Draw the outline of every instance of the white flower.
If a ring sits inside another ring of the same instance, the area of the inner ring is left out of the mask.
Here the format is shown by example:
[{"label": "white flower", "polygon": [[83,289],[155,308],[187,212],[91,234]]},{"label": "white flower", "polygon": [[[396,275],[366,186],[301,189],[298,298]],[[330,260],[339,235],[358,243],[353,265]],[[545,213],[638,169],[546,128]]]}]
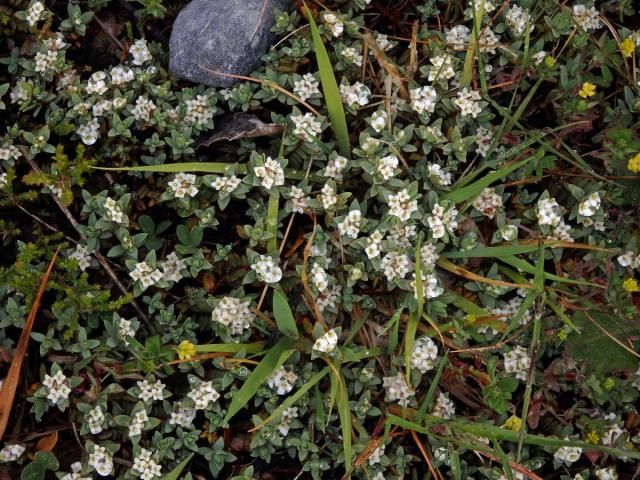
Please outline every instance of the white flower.
[{"label": "white flower", "polygon": [[335,330],[331,329],[315,341],[313,346],[313,350],[323,353],[330,353],[336,348],[338,340],[338,336]]},{"label": "white flower", "polygon": [[173,180],[168,183],[168,185],[171,189],[175,197],[178,198],[193,197],[198,193],[198,189],[195,185],[196,179],[196,175],[181,172],[176,174]]},{"label": "white flower", "polygon": [[211,187],[228,195],[232,193],[241,183],[241,179],[234,175],[229,176],[221,177],[216,177],[214,181],[211,182]]},{"label": "white flower", "polygon": [[340,37],[344,29],[344,25],[343,21],[338,18],[335,14],[325,12],[323,15],[323,20],[327,25],[331,32],[334,37]]},{"label": "white flower", "polygon": [[452,181],[452,177],[451,173],[446,172],[441,166],[437,164],[429,163],[427,166],[427,171],[429,178],[434,185],[439,186],[446,186],[450,185]]},{"label": "white flower", "polygon": [[439,393],[439,394],[436,400],[436,403],[431,413],[433,415],[438,416],[445,419],[451,419],[455,414],[455,407],[454,403],[450,400],[447,393]]},{"label": "white flower", "polygon": [[484,215],[491,219],[493,219],[497,211],[503,206],[502,197],[496,193],[495,188],[487,186],[473,202],[473,207]]},{"label": "white flower", "polygon": [[[525,8],[525,10],[517,5],[512,5],[509,9],[506,16],[507,23],[512,30],[517,36],[521,36],[524,32],[528,22],[529,22],[529,10]],[[529,32],[533,31],[534,25],[532,24],[529,30]]]},{"label": "white flower", "polygon": [[108,89],[107,82],[107,75],[104,71],[99,71],[92,74],[89,79],[86,88],[86,92],[89,94],[94,94],[101,95],[105,93]]},{"label": "white flower", "polygon": [[45,9],[44,5],[40,1],[36,1],[27,9],[26,14],[26,20],[29,26],[34,27],[37,23],[39,21],[43,18],[42,14],[44,13]]},{"label": "white flower", "polygon": [[140,96],[136,99],[136,103],[132,110],[132,115],[136,120],[141,121],[150,122],[152,113],[156,108],[156,107],[153,101],[145,97],[147,96]]},{"label": "white flower", "polygon": [[367,459],[368,463],[372,466],[380,463],[381,461],[381,456],[384,455],[385,451],[385,446],[386,445],[382,444],[376,448],[369,456]]},{"label": "white flower", "polygon": [[597,480],[616,480],[619,478],[617,473],[615,469],[613,468],[609,468],[599,469],[599,468],[595,470],[595,473]]},{"label": "white flower", "polygon": [[421,272],[429,272],[433,270],[439,257],[436,246],[430,243],[425,243],[421,248]]},{"label": "white flower", "polygon": [[291,421],[296,418],[298,418],[298,407],[289,407],[283,411],[281,416],[281,420],[277,427],[280,434],[284,436],[288,435],[290,427]]},{"label": "white flower", "polygon": [[294,86],[293,90],[296,95],[302,100],[306,100],[310,98],[315,95],[320,95],[319,83],[313,74],[308,73],[303,75],[301,79],[294,82]]},{"label": "white flower", "polygon": [[428,81],[437,81],[443,79],[447,80],[455,77],[455,71],[453,68],[453,59],[450,55],[444,54],[429,58],[432,65],[429,70]]},{"label": "white flower", "polygon": [[137,39],[134,43],[129,49],[129,53],[133,58],[132,64],[140,66],[148,61],[152,60],[152,56],[145,39]]},{"label": "white flower", "polygon": [[55,374],[51,376],[47,374],[42,382],[42,384],[47,390],[46,398],[53,404],[57,404],[60,400],[66,400],[71,392],[68,382],[68,380],[61,370],[58,370]]},{"label": "white flower", "polygon": [[602,445],[613,445],[617,440],[625,431],[616,424],[614,424],[602,435]]},{"label": "white flower", "polygon": [[319,292],[322,293],[326,291],[328,287],[328,276],[325,270],[317,263],[315,261],[311,270],[311,276],[312,282]]},{"label": "white flower", "polygon": [[127,336],[134,337],[136,332],[133,328],[132,321],[120,318],[118,324],[118,332],[120,336],[124,341],[125,345],[129,345],[129,343],[126,339]]},{"label": "white flower", "polygon": [[547,52],[543,50],[543,51],[538,52],[531,57],[535,60],[534,61],[535,65],[537,66],[544,60],[547,55]]},{"label": "white flower", "polygon": [[590,217],[594,215],[599,209],[601,205],[601,200],[599,192],[593,192],[585,197],[581,202],[578,210],[580,215],[586,217]]},{"label": "white flower", "polygon": [[0,451],[0,462],[5,463],[12,462],[18,459],[25,451],[25,447],[21,445],[17,444],[6,444]]},{"label": "white flower", "polygon": [[140,390],[138,397],[142,402],[154,401],[158,400],[159,401],[164,399],[164,391],[167,386],[159,380],[152,384],[149,383],[147,379],[141,381],[137,381],[137,385]]},{"label": "white flower", "polygon": [[40,73],[44,73],[55,70],[55,64],[57,60],[57,51],[50,50],[45,53],[40,52],[36,53],[34,60],[35,60],[35,66],[34,70]]},{"label": "white flower", "polygon": [[[444,289],[441,284],[439,277],[435,273],[427,274],[422,271],[422,282],[423,296],[428,299],[435,298],[443,294]],[[416,277],[415,272],[413,275],[414,279],[410,282],[414,292],[415,297],[417,300],[418,296]]]},{"label": "white flower", "polygon": [[587,32],[597,30],[603,26],[599,18],[599,12],[593,6],[588,8],[582,4],[577,4],[573,6],[573,13],[574,21],[583,29]]},{"label": "white flower", "polygon": [[94,445],[93,452],[89,455],[88,464],[95,469],[99,476],[107,476],[112,474],[113,468],[113,463],[112,456],[107,452],[106,448],[98,445]]},{"label": "white flower", "polygon": [[352,47],[346,47],[341,50],[341,54],[347,62],[355,65],[361,67],[363,63],[363,56],[356,48]]},{"label": "white flower", "polygon": [[319,197],[325,210],[329,210],[335,206],[338,202],[338,198],[335,191],[331,185],[325,184],[322,189]]},{"label": "white flower", "polygon": [[526,382],[531,360],[526,350],[520,346],[516,346],[513,350],[504,354],[504,368],[506,373],[514,374],[516,378]]},{"label": "white flower", "polygon": [[185,101],[186,109],[186,114],[184,118],[186,123],[204,127],[213,117],[215,112],[215,107],[211,107],[209,104],[209,96],[205,95],[197,95],[196,99],[190,99]]},{"label": "white flower", "polygon": [[457,219],[458,211],[454,206],[445,211],[443,207],[436,202],[432,210],[432,215],[427,217],[427,222],[432,232],[432,237],[435,239],[443,238],[447,231],[451,233],[458,227]]},{"label": "white flower", "polygon": [[[563,219],[560,219],[559,223],[553,227],[551,234],[547,236],[548,239],[559,240],[561,241],[574,242],[574,240],[570,233],[571,226],[565,223]],[[592,222],[591,218],[585,217],[583,220],[583,224],[587,225],[588,222]]]},{"label": "white flower", "polygon": [[341,235],[345,235],[353,239],[357,238],[360,231],[361,226],[362,222],[362,213],[358,210],[351,210],[342,222],[338,223],[338,229]]},{"label": "white flower", "polygon": [[162,269],[163,278],[167,281],[172,282],[177,282],[181,280],[183,276],[181,272],[187,269],[187,264],[185,260],[178,258],[176,252],[173,252],[167,256],[165,260],[160,263],[160,266]]},{"label": "white flower", "polygon": [[411,200],[409,195],[407,189],[403,189],[395,195],[389,195],[387,199],[389,207],[389,214],[398,218],[402,221],[407,221],[411,217],[412,213],[418,210],[417,200]]},{"label": "white flower", "polygon": [[378,110],[372,114],[370,118],[370,124],[373,129],[378,133],[380,133],[386,127],[387,123],[387,113],[383,110]]},{"label": "white flower", "polygon": [[487,128],[481,127],[476,128],[475,137],[476,137],[475,141],[477,145],[476,152],[482,156],[482,157],[486,157],[493,140],[493,132]]},{"label": "white flower", "polygon": [[282,271],[280,268],[271,256],[260,255],[258,259],[251,267],[256,273],[259,279],[267,283],[271,284],[279,282],[282,277]]},{"label": "white flower", "polygon": [[152,480],[157,477],[161,477],[161,466],[152,459],[152,452],[143,448],[142,448],[139,454],[134,458],[134,462],[131,470],[136,473],[138,477],[144,480]]},{"label": "white flower", "polygon": [[333,179],[338,182],[341,182],[343,178],[342,174],[343,170],[347,167],[348,163],[348,159],[345,157],[340,155],[336,155],[335,158],[330,159],[328,162],[324,172],[324,175]]},{"label": "white flower", "polygon": [[411,359],[411,366],[419,370],[420,372],[425,373],[435,367],[435,360],[437,359],[438,349],[434,341],[427,337],[422,337],[415,341]]},{"label": "white flower", "polygon": [[169,421],[170,425],[177,425],[183,428],[191,428],[193,425],[193,421],[197,413],[197,410],[193,408],[186,408],[181,404],[177,404],[176,408],[171,412],[171,416]]},{"label": "white flower", "polygon": [[92,434],[96,435],[103,431],[106,418],[100,406],[97,406],[88,412],[87,417],[87,423]]},{"label": "white flower", "polygon": [[278,161],[271,158],[272,157],[267,157],[263,166],[257,166],[254,171],[256,176],[261,179],[261,185],[269,191],[274,186],[279,186],[284,184],[285,177],[284,176],[284,170]]},{"label": "white flower", "polygon": [[0,174],[0,189],[4,189],[7,187],[8,183],[8,175],[6,172],[2,172],[4,173]]},{"label": "white flower", "polygon": [[81,271],[85,271],[90,265],[91,261],[91,255],[89,249],[85,245],[78,244],[75,249],[74,252],[69,255],[69,258],[76,260]]},{"label": "white flower", "polygon": [[303,213],[304,209],[308,207],[308,199],[305,194],[303,190],[295,186],[292,186],[289,194],[290,198],[290,206],[292,211],[298,213]]},{"label": "white flower", "polygon": [[386,391],[386,397],[387,401],[397,401],[400,406],[405,407],[409,404],[410,398],[415,394],[415,390],[407,384],[405,377],[399,372],[397,375],[389,377],[383,377],[383,386]]},{"label": "white flower", "polygon": [[381,175],[384,180],[387,181],[394,177],[396,173],[398,166],[399,162],[398,158],[394,155],[389,155],[380,159],[378,162],[377,172]]},{"label": "white flower", "polygon": [[541,225],[546,225],[555,226],[559,224],[561,220],[560,210],[560,206],[554,198],[540,198],[537,203],[537,213],[538,223]]},{"label": "white flower", "polygon": [[212,321],[220,323],[226,326],[233,335],[239,335],[249,328],[255,317],[249,307],[250,301],[242,301],[237,298],[228,296],[222,298],[218,303],[212,313]]},{"label": "white flower", "polygon": [[86,145],[92,145],[96,142],[99,137],[99,133],[100,125],[97,118],[92,118],[89,122],[84,124],[80,126],[76,129],[76,133],[81,137],[82,142]]},{"label": "white flower", "polygon": [[639,257],[637,257],[632,251],[628,251],[623,254],[618,256],[617,260],[620,265],[625,268],[631,266],[634,268],[639,261]]},{"label": "white flower", "polygon": [[75,462],[70,466],[72,473],[68,473],[60,478],[60,480],[93,480],[89,477],[83,477],[81,471],[82,473],[82,463],[78,462]]},{"label": "white flower", "polygon": [[369,259],[377,257],[380,253],[380,244],[383,237],[381,233],[377,229],[367,240],[368,245],[365,249],[365,253],[366,253]]},{"label": "white flower", "polygon": [[203,381],[196,387],[191,390],[188,395],[195,403],[195,410],[201,410],[208,409],[212,403],[218,400],[220,396],[218,392],[214,389],[211,381]]},{"label": "white flower", "polygon": [[159,269],[154,269],[144,261],[136,264],[134,270],[129,273],[130,277],[135,281],[139,281],[141,286],[145,289],[153,285],[162,279],[162,274]]},{"label": "white flower", "polygon": [[333,285],[328,292],[324,294],[317,297],[316,302],[317,307],[320,312],[324,312],[326,310],[330,310],[335,311],[338,302],[340,298],[341,289],[340,285]]},{"label": "white flower", "polygon": [[313,137],[317,137],[320,132],[321,132],[322,126],[320,122],[316,120],[316,118],[313,114],[309,112],[303,115],[291,115],[291,120],[295,126],[293,134],[308,142],[313,142]]},{"label": "white flower", "polygon": [[370,88],[358,81],[352,85],[344,84],[340,84],[340,93],[342,101],[351,108],[356,108],[368,105],[371,94]]},{"label": "white flower", "polygon": [[284,366],[280,366],[267,380],[267,385],[279,395],[285,395],[291,392],[298,377],[293,371],[289,371]]},{"label": "white flower", "polygon": [[499,37],[494,33],[490,27],[484,27],[479,38],[480,50],[487,53],[493,54],[497,53],[495,47],[497,47],[499,43]]},{"label": "white flower", "polygon": [[426,112],[433,113],[437,102],[437,95],[435,89],[430,86],[424,86],[410,89],[411,108],[419,114],[422,114]]},{"label": "white flower", "polygon": [[451,45],[455,49],[465,49],[468,42],[470,38],[470,32],[469,28],[463,25],[458,25],[446,31],[446,42]]},{"label": "white flower", "polygon": [[6,161],[19,159],[22,155],[19,149],[13,145],[9,144],[0,148],[0,160],[6,160]]},{"label": "white flower", "polygon": [[483,111],[479,103],[481,99],[480,93],[471,89],[465,88],[458,92],[457,97],[452,101],[461,111],[462,117],[472,116],[474,119]]},{"label": "white flower", "polygon": [[411,261],[407,255],[393,251],[388,253],[387,253],[381,262],[381,266],[388,281],[393,281],[397,279],[402,279],[407,275],[411,268]]},{"label": "white flower", "polygon": [[477,15],[479,15],[481,6],[485,14],[490,13],[494,11],[496,7],[491,0],[468,0],[468,8],[473,9],[475,4],[475,10]]},{"label": "white flower", "polygon": [[134,73],[132,69],[128,67],[124,66],[116,66],[112,68],[110,73],[112,85],[123,85],[130,82],[134,80]]}]

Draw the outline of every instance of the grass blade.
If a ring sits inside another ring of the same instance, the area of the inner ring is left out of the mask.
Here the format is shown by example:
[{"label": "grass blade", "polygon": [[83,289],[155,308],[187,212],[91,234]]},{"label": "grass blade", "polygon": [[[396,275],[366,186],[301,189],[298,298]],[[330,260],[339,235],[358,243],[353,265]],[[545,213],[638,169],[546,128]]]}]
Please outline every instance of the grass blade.
[{"label": "grass blade", "polygon": [[224,174],[229,166],[235,166],[238,174],[247,174],[247,169],[246,165],[240,164],[235,164],[219,162],[186,162],[182,163],[174,163],[146,166],[124,167],[89,167],[97,170],[116,171],[127,171],[144,172],[167,173],[196,172],[218,174]]},{"label": "grass blade", "polygon": [[350,146],[347,123],[339,89],[328,53],[318,30],[317,26],[309,9],[305,3],[304,7],[306,16],[309,22],[316,56],[323,93],[333,132],[334,132],[340,153],[346,157],[350,157]]},{"label": "grass blade", "polygon": [[271,236],[267,241],[267,248],[269,252],[275,252],[277,249],[278,216],[279,206],[279,192],[276,190],[270,194],[267,209],[267,232],[271,234]]},{"label": "grass blade", "polygon": [[195,345],[196,351],[200,353],[236,353],[243,350],[248,353],[255,354],[262,352],[264,346],[264,342],[255,342],[257,343],[245,344],[209,344]]},{"label": "grass blade", "polygon": [[162,480],[177,480],[187,465],[191,460],[195,453],[191,453],[170,472],[166,475],[162,477]]},{"label": "grass blade", "polygon": [[273,309],[274,315],[278,329],[281,333],[289,337],[298,338],[299,335],[296,323],[289,305],[285,296],[278,290],[274,288],[273,297]]},{"label": "grass blade", "polygon": [[225,424],[251,400],[259,388],[275,370],[281,366],[294,352],[293,347],[295,342],[288,338],[282,338],[270,349],[262,360],[256,367],[239,390],[234,393],[233,397],[223,421]]},{"label": "grass blade", "polygon": [[492,247],[479,247],[464,251],[452,252],[446,252],[441,255],[451,259],[470,258],[482,258],[487,257],[491,258],[516,255],[526,253],[530,253],[538,250],[538,246],[533,244],[529,245],[508,245]]}]

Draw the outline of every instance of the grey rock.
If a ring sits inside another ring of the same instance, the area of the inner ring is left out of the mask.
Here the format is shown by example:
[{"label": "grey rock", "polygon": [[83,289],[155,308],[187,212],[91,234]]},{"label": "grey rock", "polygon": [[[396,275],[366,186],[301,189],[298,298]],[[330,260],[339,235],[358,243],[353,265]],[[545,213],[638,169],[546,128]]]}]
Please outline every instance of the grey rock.
[{"label": "grey rock", "polygon": [[238,83],[237,79],[216,74],[202,68],[225,73],[240,75],[247,75],[260,64],[260,59],[275,38],[270,29],[274,23],[274,9],[287,10],[291,5],[291,0],[193,0],[179,14],[174,23],[170,41],[170,52],[169,69],[176,76],[193,82],[219,87],[228,87]]}]

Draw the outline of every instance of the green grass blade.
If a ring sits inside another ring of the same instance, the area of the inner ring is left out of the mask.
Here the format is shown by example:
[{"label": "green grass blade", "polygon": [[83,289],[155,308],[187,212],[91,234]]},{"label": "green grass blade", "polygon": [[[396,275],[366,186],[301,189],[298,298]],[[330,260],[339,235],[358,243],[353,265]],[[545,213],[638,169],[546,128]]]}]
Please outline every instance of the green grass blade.
[{"label": "green grass blade", "polygon": [[264,342],[255,342],[257,343],[245,344],[209,344],[195,345],[196,351],[199,353],[236,353],[243,350],[248,353],[255,354],[262,352],[264,346]]},{"label": "green grass blade", "polygon": [[177,480],[187,465],[191,460],[195,453],[191,453],[170,472],[167,475],[163,476],[161,480]]},{"label": "green grass blade", "polygon": [[276,190],[270,194],[267,209],[267,232],[271,234],[271,236],[267,241],[267,248],[269,252],[275,252],[277,249],[278,216],[279,206],[279,192]]},{"label": "green grass blade", "polygon": [[475,315],[477,317],[487,316],[490,314],[485,309],[475,304],[466,298],[460,295],[452,290],[448,290],[446,294],[454,297],[453,304],[459,308],[467,314],[471,315]]},{"label": "green grass blade", "polygon": [[406,373],[407,381],[410,385],[411,373],[411,358],[415,342],[415,337],[419,321],[422,316],[424,302],[421,269],[421,242],[417,241],[415,256],[415,275],[416,283],[417,305],[417,310],[410,313],[404,339],[405,359]]},{"label": "green grass blade", "polygon": [[[472,2],[473,22],[473,26],[471,38],[467,48],[461,80],[462,87],[469,87],[473,76],[473,69],[477,52],[479,45],[479,33],[484,12],[484,0],[476,0]],[[475,4],[480,3],[480,7],[476,13]]]},{"label": "green grass blade", "polygon": [[448,351],[443,354],[439,361],[437,369],[433,380],[427,392],[424,396],[418,410],[415,415],[415,419],[417,422],[421,422],[432,403],[439,381],[444,369],[448,362]]},{"label": "green grass blade", "polygon": [[349,399],[345,380],[340,372],[336,377],[339,382],[338,389],[338,395],[337,399],[338,411],[341,426],[342,434],[343,449],[345,458],[346,478],[350,478],[351,474],[353,454],[352,443],[352,422]]},{"label": "green grass blade", "polygon": [[496,257],[511,256],[526,253],[530,253],[538,250],[538,245],[533,244],[531,245],[510,245],[491,247],[479,247],[464,251],[450,252],[443,253],[442,256],[452,259],[469,258],[483,258],[487,257],[492,258]]},{"label": "green grass blade", "polygon": [[336,137],[338,148],[341,154],[350,158],[350,144],[347,123],[339,89],[328,53],[318,30],[317,26],[309,9],[305,4],[305,13],[309,22],[316,56],[323,93],[332,128]]},{"label": "green grass blade", "polygon": [[239,390],[235,392],[223,421],[224,425],[251,400],[259,388],[275,370],[281,366],[294,352],[293,347],[295,342],[288,338],[282,338],[270,349],[262,360],[256,367]]},{"label": "green grass blade", "polygon": [[194,172],[218,174],[224,174],[229,166],[235,166],[238,174],[247,174],[247,169],[246,165],[240,164],[235,164],[219,162],[185,162],[183,163],[174,163],[146,166],[124,167],[89,167],[94,169],[110,171],[127,171],[144,172],[167,173]]},{"label": "green grass blade", "polygon": [[278,290],[274,288],[273,297],[273,311],[277,326],[280,332],[288,337],[297,338],[299,335],[296,323],[286,297]]},{"label": "green grass blade", "polygon": [[[517,257],[509,256],[499,257],[499,260],[521,271],[534,275],[536,274],[536,267],[525,261]],[[559,275],[551,274],[545,271],[544,276],[546,280],[576,285],[597,287],[598,288],[605,288],[601,285],[581,280],[574,280],[558,276]]]}]

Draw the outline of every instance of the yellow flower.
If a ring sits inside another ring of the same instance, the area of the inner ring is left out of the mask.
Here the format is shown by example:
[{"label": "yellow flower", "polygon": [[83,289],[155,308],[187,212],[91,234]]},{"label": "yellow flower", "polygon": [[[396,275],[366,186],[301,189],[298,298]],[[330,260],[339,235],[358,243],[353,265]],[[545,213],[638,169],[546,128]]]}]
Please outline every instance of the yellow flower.
[{"label": "yellow flower", "polygon": [[513,415],[507,420],[503,426],[503,428],[506,428],[517,432],[521,430],[523,426],[523,422],[521,418],[517,416]]},{"label": "yellow flower", "polygon": [[180,360],[190,360],[196,353],[196,348],[194,344],[187,340],[183,340],[178,346],[176,350]]},{"label": "yellow flower", "polygon": [[635,292],[640,292],[640,286],[637,280],[633,278],[628,278],[623,281],[623,289],[630,293]]},{"label": "yellow flower", "polygon": [[586,434],[585,438],[585,442],[591,444],[598,444],[600,441],[600,437],[596,431],[592,430]]},{"label": "yellow flower", "polygon": [[632,38],[628,38],[621,42],[620,47],[621,52],[624,57],[632,57],[635,51],[636,46],[635,43]]},{"label": "yellow flower", "polygon": [[640,173],[640,153],[638,153],[632,158],[628,161],[628,165],[627,166],[628,170],[629,170],[634,173]]},{"label": "yellow flower", "polygon": [[588,98],[594,96],[596,92],[596,85],[592,83],[588,82],[584,82],[579,92],[578,93],[581,98]]}]

